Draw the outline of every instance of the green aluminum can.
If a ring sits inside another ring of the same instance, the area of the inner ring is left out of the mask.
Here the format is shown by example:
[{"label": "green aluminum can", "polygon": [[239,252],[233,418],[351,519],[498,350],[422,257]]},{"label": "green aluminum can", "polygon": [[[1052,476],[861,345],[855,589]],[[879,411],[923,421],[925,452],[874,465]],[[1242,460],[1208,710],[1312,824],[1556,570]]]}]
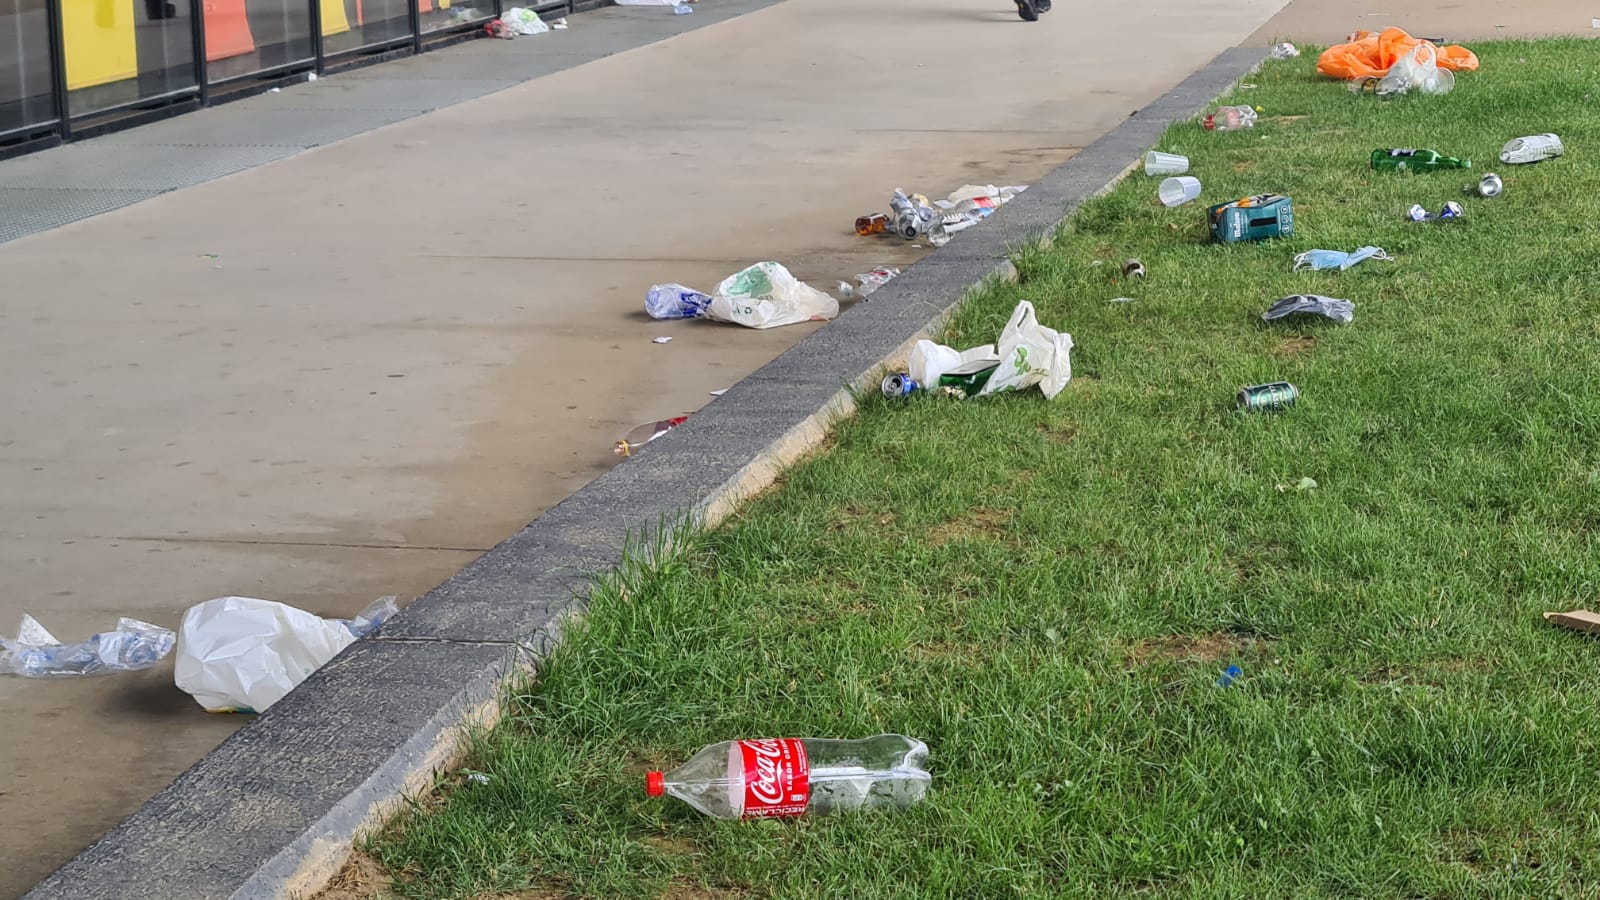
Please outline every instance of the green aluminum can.
[{"label": "green aluminum can", "polygon": [[1283,411],[1293,407],[1298,400],[1299,392],[1295,386],[1286,381],[1241,388],[1237,395],[1236,402],[1237,409],[1244,412],[1270,412]]}]

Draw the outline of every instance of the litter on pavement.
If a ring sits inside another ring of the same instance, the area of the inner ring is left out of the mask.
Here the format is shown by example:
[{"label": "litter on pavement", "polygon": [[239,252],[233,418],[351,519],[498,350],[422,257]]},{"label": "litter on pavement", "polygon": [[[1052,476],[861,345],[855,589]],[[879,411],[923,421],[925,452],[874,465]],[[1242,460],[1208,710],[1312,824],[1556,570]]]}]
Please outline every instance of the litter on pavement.
[{"label": "litter on pavement", "polygon": [[612,451],[617,455],[625,458],[630,456],[634,450],[662,436],[688,419],[689,415],[683,415],[642,425],[635,428],[623,439],[616,442]]},{"label": "litter on pavement", "polygon": [[23,615],[15,638],[0,637],[0,673],[36,678],[82,676],[144,669],[155,665],[173,649],[176,636],[171,630],[132,618],[120,618],[114,630],[93,635],[86,640],[75,644],[63,644],[30,615]]},{"label": "litter on pavement", "polygon": [[355,640],[375,630],[398,611],[394,596],[379,598],[350,620],[327,619],[282,603],[260,599],[230,596],[199,603],[187,610],[178,632],[175,671],[175,683],[209,712],[263,712]]},{"label": "litter on pavement", "polygon": [[526,36],[541,34],[550,31],[550,27],[533,10],[522,7],[512,7],[505,10],[500,17],[500,21],[517,35]]},{"label": "litter on pavement", "polygon": [[883,267],[870,272],[857,275],[855,279],[857,284],[841,281],[838,288],[840,294],[847,299],[866,299],[880,287],[899,275],[901,270],[895,267]]},{"label": "litter on pavement", "polygon": [[662,284],[651,287],[647,293],[645,304],[646,311],[652,318],[663,319],[692,318],[703,316],[712,299],[710,296],[679,284]]},{"label": "litter on pavement", "polygon": [[944,200],[930,200],[922,194],[909,194],[899,187],[891,194],[888,213],[873,213],[857,217],[854,227],[858,235],[893,234],[909,241],[925,236],[934,247],[943,246],[955,234],[975,225],[1027,189],[1026,185],[969,185],[961,186]]},{"label": "litter on pavement", "polygon": [[705,318],[763,329],[811,321],[830,320],[839,314],[838,302],[831,296],[797,279],[783,266],[775,262],[762,262],[729,276],[717,286],[705,311]]}]

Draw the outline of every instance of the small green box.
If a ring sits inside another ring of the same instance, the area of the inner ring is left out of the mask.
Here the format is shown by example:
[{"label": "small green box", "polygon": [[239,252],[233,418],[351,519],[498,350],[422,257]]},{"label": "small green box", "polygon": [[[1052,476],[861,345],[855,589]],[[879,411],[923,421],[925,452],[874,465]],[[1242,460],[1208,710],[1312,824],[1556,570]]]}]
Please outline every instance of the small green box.
[{"label": "small green box", "polygon": [[1288,195],[1265,194],[1245,198],[1210,207],[1208,211],[1210,232],[1214,239],[1224,242],[1253,241],[1292,235],[1294,230],[1292,200]]}]

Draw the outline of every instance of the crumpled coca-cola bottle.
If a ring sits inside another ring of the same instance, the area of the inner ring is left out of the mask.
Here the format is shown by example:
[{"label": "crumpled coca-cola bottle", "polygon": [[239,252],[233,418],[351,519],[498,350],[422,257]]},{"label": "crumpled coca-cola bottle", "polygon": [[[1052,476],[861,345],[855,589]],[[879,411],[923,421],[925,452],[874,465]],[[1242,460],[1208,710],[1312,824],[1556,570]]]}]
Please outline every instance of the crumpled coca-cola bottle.
[{"label": "crumpled coca-cola bottle", "polygon": [[647,793],[654,798],[668,793],[707,815],[724,820],[822,814],[868,808],[911,806],[923,798],[932,777],[923,767],[929,750],[921,741],[890,733],[860,740],[784,739],[729,741],[708,746],[677,769],[666,773],[654,771],[647,774]]}]

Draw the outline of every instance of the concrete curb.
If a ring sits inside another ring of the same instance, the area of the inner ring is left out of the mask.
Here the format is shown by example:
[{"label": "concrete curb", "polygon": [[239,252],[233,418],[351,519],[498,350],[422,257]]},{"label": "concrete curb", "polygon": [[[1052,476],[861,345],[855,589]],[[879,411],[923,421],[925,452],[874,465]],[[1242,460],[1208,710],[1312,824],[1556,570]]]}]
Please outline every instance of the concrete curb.
[{"label": "concrete curb", "polygon": [[579,609],[589,580],[622,564],[630,539],[648,539],[686,518],[698,527],[712,527],[822,440],[834,422],[854,410],[853,390],[871,390],[884,365],[903,357],[915,340],[932,334],[972,287],[1014,274],[1009,251],[1048,233],[1086,200],[1113,187],[1169,124],[1187,118],[1260,63],[1262,50],[1230,49],[1040,181],[984,225],[963,235],[735,386],[684,425],[573,495],[409,607],[372,637],[354,644],[27,895],[32,900],[95,898],[170,900],[304,896],[317,891],[342,865],[352,845],[457,759],[472,728],[494,722],[507,678],[533,669],[559,641],[562,616]]}]

